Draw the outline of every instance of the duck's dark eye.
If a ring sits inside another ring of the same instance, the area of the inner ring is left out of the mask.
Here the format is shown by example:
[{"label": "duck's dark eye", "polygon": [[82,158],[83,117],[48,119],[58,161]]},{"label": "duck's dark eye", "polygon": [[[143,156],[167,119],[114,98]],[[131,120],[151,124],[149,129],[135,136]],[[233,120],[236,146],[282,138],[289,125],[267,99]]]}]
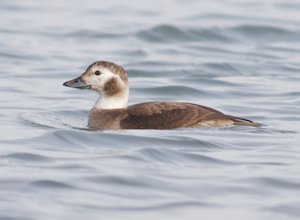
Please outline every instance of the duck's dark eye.
[{"label": "duck's dark eye", "polygon": [[95,70],[95,75],[100,75],[101,73],[101,72],[97,70],[96,72]]}]

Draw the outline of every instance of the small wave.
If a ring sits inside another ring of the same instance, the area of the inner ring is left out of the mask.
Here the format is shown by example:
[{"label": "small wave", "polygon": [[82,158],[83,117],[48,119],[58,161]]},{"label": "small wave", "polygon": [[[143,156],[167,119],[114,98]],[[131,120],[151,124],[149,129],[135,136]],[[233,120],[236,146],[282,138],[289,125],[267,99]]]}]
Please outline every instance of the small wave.
[{"label": "small wave", "polygon": [[138,32],[134,35],[141,39],[153,42],[199,42],[197,41],[209,42],[213,41],[226,43],[231,42],[237,42],[240,36],[251,41],[264,40],[270,40],[279,41],[294,40],[292,41],[298,40],[299,31],[295,30],[291,30],[280,26],[262,25],[254,25],[247,24],[226,28],[196,28],[178,27],[170,25],[160,25],[144,30]]},{"label": "small wave", "polygon": [[160,25],[153,27],[146,30],[143,30],[136,33],[136,36],[141,39],[153,42],[172,42],[180,41],[184,42],[191,41],[210,41],[229,42],[231,38],[229,38],[222,33],[222,30],[218,29],[209,29],[181,28],[170,25]]},{"label": "small wave", "polygon": [[283,219],[291,219],[292,216],[296,218],[294,219],[298,219],[300,215],[300,211],[299,209],[300,205],[299,202],[286,203],[282,202],[284,204],[279,204],[271,206],[264,208],[261,209],[264,211],[270,211],[276,213],[276,216],[278,216],[278,214],[284,214],[286,217]]},{"label": "small wave", "polygon": [[29,125],[40,127],[51,128],[65,128],[84,129],[88,129],[87,126],[87,118],[88,112],[84,111],[71,111],[63,110],[61,111],[39,111],[25,112],[23,113],[19,116],[21,120]]},{"label": "small wave", "polygon": [[163,96],[169,96],[184,97],[192,97],[190,96],[199,97],[203,96],[208,97],[212,95],[208,93],[191,87],[189,86],[181,86],[177,85],[179,86],[162,86],[147,88],[142,89],[141,92],[145,92],[145,93],[153,95],[157,95],[160,97],[161,97],[163,93]]},{"label": "small wave", "polygon": [[162,148],[163,149],[151,148],[143,148],[139,150],[139,152],[140,156],[144,158],[146,157],[147,159],[153,161],[151,162],[157,161],[163,163],[177,164],[182,163],[186,165],[189,163],[212,164],[219,164],[223,165],[234,164],[229,162],[218,159],[208,156],[199,154],[199,153],[184,152],[177,150],[173,150]]},{"label": "small wave", "polygon": [[131,79],[136,78],[149,78],[149,77],[153,78],[157,78],[168,77],[169,79],[172,78],[177,78],[183,75],[181,74],[186,71],[181,69],[179,70],[164,70],[163,73],[163,77],[161,71],[148,71],[144,69],[140,68],[135,68],[137,69],[128,69],[129,78]]},{"label": "small wave", "polygon": [[[240,74],[242,67],[239,66],[239,64],[230,63],[226,62],[206,62],[201,65],[213,72],[217,72],[216,76],[220,76],[220,74],[221,72],[223,76],[225,74],[228,75],[232,75],[234,73]],[[238,68],[239,67],[241,68]]]},{"label": "small wave", "polygon": [[1,156],[2,159],[8,159],[21,160],[33,162],[47,162],[51,160],[49,157],[46,157],[41,155],[30,153],[23,153],[19,152],[21,153],[13,153]]},{"label": "small wave", "polygon": [[111,33],[98,31],[92,30],[88,30],[82,29],[84,30],[79,30],[72,32],[64,33],[63,32],[62,37],[70,37],[83,39],[82,38],[92,39],[107,38],[111,39],[112,38],[119,38],[127,36],[125,35],[127,34],[115,33]]},{"label": "small wave", "polygon": [[247,39],[256,41],[259,40],[275,40],[273,41],[284,40],[282,41],[298,40],[299,36],[299,31],[295,31],[287,29],[282,27],[266,25],[241,25],[228,29],[233,32],[236,36],[236,34],[241,35]]},{"label": "small wave", "polygon": [[43,188],[59,190],[59,189],[63,190],[72,189],[75,188],[69,184],[66,183],[61,181],[57,181],[45,179],[46,180],[41,180],[31,181],[30,184],[38,188]]},{"label": "small wave", "polygon": [[154,184],[150,179],[142,178],[138,180],[137,181],[136,177],[124,176],[116,176],[110,175],[107,175],[103,176],[96,176],[84,177],[84,181],[89,181],[89,182],[113,185],[121,187],[123,187],[142,188],[147,188],[151,186],[152,184],[156,185],[157,183]]},{"label": "small wave", "polygon": [[0,57],[3,59],[14,60],[12,59],[17,60],[42,60],[42,58],[38,56],[33,55],[28,53],[29,54],[24,54],[24,51],[23,54],[21,54],[15,51],[5,52],[1,51],[3,52],[0,52]]},{"label": "small wave", "polygon": [[293,33],[293,32],[286,29],[274,26],[258,25],[240,25],[233,28],[231,29],[245,34],[254,34],[252,35],[261,34],[289,34]]},{"label": "small wave", "polygon": [[85,207],[91,209],[102,210],[131,211],[152,211],[157,210],[155,211],[164,210],[170,210],[174,209],[175,210],[181,208],[185,208],[198,207],[196,208],[203,207],[219,207],[219,205],[217,204],[201,201],[175,201],[171,202],[166,202],[164,203],[160,202],[155,204],[143,205],[145,204],[133,205],[113,205],[115,206],[108,205],[88,204],[76,204],[81,207]]},{"label": "small wave", "polygon": [[276,188],[278,189],[290,191],[291,189],[298,190],[300,189],[300,183],[287,180],[280,179],[271,177],[256,177],[258,178],[245,179],[242,181],[250,182],[263,186],[270,188]]}]

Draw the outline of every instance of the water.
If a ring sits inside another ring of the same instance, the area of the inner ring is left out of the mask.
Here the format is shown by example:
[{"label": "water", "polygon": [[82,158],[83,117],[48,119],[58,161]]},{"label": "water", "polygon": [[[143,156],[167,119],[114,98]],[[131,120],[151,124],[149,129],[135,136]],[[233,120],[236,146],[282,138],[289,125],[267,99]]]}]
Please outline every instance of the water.
[{"label": "water", "polygon": [[[231,0],[209,1],[136,1],[64,1],[2,0],[0,4],[0,77],[1,81],[0,144],[0,220],[105,219],[269,219],[298,219],[300,203],[300,122],[300,56],[300,4],[298,0],[243,1]],[[117,131],[92,131],[87,128],[87,114],[97,97],[93,92],[72,89],[61,86],[63,82],[79,76],[89,64],[97,60],[109,60],[124,66],[128,70],[131,88],[130,104],[158,100],[187,101],[209,106],[230,114],[251,119],[264,124],[261,128],[245,127],[182,129],[166,131],[143,130]]]}]

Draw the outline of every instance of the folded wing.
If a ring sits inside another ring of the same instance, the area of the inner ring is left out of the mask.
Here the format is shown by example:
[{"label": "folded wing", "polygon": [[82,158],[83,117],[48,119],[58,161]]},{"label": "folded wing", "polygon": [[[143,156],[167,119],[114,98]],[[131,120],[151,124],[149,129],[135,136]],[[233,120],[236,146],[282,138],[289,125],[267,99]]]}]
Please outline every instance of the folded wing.
[{"label": "folded wing", "polygon": [[[182,127],[190,127],[203,126],[201,123],[213,120],[226,119],[226,121],[228,117],[222,113],[218,111],[204,106],[193,104],[188,103],[166,102],[151,102],[149,103],[145,103],[129,106],[127,110],[127,113],[120,123],[120,127],[123,129],[172,129]],[[231,123],[233,120],[228,119]]]}]

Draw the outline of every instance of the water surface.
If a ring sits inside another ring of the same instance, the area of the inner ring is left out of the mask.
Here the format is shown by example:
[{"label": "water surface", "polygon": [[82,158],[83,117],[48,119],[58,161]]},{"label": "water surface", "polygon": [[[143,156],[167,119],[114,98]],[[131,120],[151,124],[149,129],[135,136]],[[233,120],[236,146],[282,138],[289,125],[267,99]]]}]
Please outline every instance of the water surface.
[{"label": "water surface", "polygon": [[[0,219],[18,220],[57,219],[211,219],[298,219],[300,203],[300,115],[300,40],[300,4],[297,0],[247,1],[224,0],[218,1],[175,0],[141,2],[136,0],[124,1],[64,1],[55,0],[46,2],[32,1],[5,0],[0,2],[0,92],[1,119],[0,146]],[[210,106],[229,114],[247,118],[264,124],[261,128],[243,127],[180,129],[163,131],[147,130],[113,131],[94,131],[87,128],[87,114],[98,96],[91,91],[77,90],[63,87],[62,83],[81,74],[90,63],[97,60],[109,60],[124,66],[128,71],[131,89],[130,104],[152,101],[185,101]]]}]

